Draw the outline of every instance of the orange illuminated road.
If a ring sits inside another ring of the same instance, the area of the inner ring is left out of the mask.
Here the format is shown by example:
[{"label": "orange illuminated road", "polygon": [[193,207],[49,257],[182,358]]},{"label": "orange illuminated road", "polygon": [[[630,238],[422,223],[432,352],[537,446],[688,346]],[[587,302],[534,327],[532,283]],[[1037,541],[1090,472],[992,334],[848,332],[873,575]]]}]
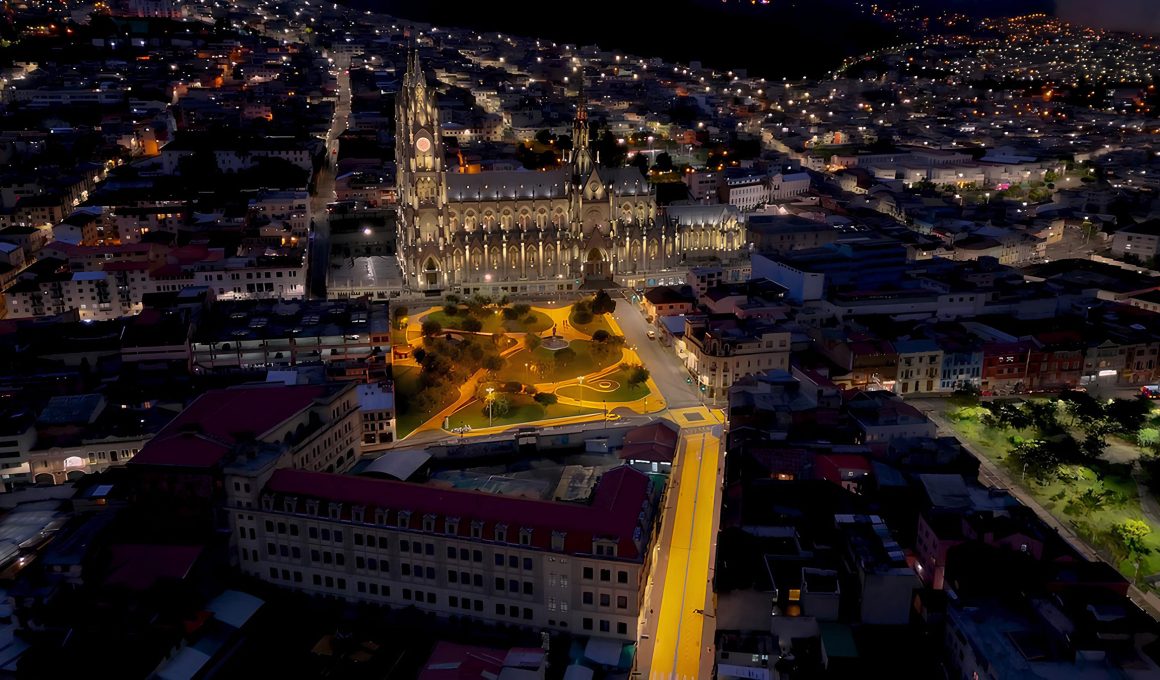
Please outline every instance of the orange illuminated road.
[{"label": "orange illuminated road", "polygon": [[715,551],[716,511],[719,502],[720,428],[703,427],[684,435],[673,492],[678,494],[673,518],[671,542],[668,547],[660,612],[656,622],[655,644],[648,677],[657,680],[691,680],[705,676],[706,669],[712,669],[710,649],[713,641],[713,613],[710,585],[710,569]]}]

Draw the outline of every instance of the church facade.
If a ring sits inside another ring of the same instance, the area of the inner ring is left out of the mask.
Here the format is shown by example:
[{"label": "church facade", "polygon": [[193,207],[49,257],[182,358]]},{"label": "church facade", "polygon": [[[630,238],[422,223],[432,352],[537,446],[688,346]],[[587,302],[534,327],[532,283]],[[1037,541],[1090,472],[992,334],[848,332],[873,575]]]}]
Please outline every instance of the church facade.
[{"label": "church facade", "polygon": [[398,227],[399,260],[406,290],[413,294],[545,294],[611,284],[640,287],[684,280],[684,272],[691,264],[747,256],[745,232],[736,212],[723,207],[686,206],[706,219],[688,219],[678,207],[661,214],[647,179],[635,167],[613,168],[595,163],[588,149],[589,124],[582,92],[573,127],[573,148],[562,168],[543,171],[489,171],[468,174],[447,167],[434,88],[428,82],[413,51],[397,99],[396,157],[399,198]]}]

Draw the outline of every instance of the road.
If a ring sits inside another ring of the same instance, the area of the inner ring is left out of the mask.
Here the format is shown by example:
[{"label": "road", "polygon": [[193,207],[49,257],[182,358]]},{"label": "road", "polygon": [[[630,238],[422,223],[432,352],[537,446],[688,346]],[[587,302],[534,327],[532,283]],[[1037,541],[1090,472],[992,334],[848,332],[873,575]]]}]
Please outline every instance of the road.
[{"label": "road", "polygon": [[326,136],[326,157],[316,179],[314,194],[311,198],[310,210],[313,227],[311,235],[309,258],[309,291],[312,297],[325,298],[328,274],[330,266],[330,237],[328,205],[336,200],[335,177],[339,136],[346,130],[349,124],[351,97],[349,69],[349,57],[338,57],[334,64],[337,74],[337,100],[331,127]]},{"label": "road", "polygon": [[629,346],[634,346],[643,364],[649,371],[670,409],[674,409],[702,405],[701,397],[695,386],[687,381],[689,374],[676,356],[673,348],[665,346],[659,340],[649,340],[646,333],[653,327],[647,323],[639,307],[626,300],[616,299],[615,318],[623,333]]},{"label": "road", "polygon": [[[670,486],[670,493],[675,495],[669,532],[664,535],[658,550],[660,558],[653,568],[657,572],[661,601],[655,620],[646,622],[645,629],[651,630],[654,640],[647,664],[649,677],[658,680],[680,680],[710,677],[714,661],[715,611],[712,587],[712,568],[714,564],[721,489],[720,476],[723,467],[722,426],[689,427],[682,431],[679,456]],[[706,409],[695,409],[704,414],[701,418],[711,417]]]}]

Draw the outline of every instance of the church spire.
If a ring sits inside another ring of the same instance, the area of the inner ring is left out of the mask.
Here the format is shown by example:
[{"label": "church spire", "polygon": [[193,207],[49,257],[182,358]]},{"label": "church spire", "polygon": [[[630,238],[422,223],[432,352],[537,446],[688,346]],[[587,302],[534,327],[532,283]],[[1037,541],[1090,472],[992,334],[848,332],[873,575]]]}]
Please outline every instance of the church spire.
[{"label": "church spire", "polygon": [[587,108],[587,97],[585,89],[585,75],[582,63],[577,70],[579,80],[577,102],[577,108],[573,125],[571,163],[573,167],[573,173],[578,177],[586,176],[591,169],[592,163],[589,151],[589,126]]}]

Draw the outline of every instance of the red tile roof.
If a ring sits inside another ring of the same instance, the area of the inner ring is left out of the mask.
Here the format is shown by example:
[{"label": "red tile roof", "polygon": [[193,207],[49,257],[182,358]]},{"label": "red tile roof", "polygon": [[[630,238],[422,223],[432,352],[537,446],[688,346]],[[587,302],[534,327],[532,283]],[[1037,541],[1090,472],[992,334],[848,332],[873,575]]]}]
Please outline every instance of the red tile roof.
[{"label": "red tile roof", "polygon": [[129,464],[134,465],[160,465],[205,468],[216,466],[234,446],[240,433],[247,433],[259,437],[313,404],[314,400],[326,394],[328,388],[318,385],[271,385],[261,384],[206,392],[195,400],[176,418],[143,447]]},{"label": "red tile roof", "polygon": [[507,652],[486,647],[462,645],[444,641],[439,641],[418,677],[419,680],[483,680],[497,677],[503,668],[503,662]]},{"label": "red tile roof", "polygon": [[[616,541],[618,556],[627,559],[639,559],[646,544],[648,526],[641,527],[640,513],[651,514],[650,480],[645,474],[623,464],[604,473],[598,483],[589,504],[510,497],[475,491],[451,489],[389,480],[289,469],[275,470],[264,490],[279,495],[345,503],[342,517],[350,518],[350,506],[365,506],[367,522],[374,522],[376,508],[389,511],[386,525],[398,527],[400,510],[411,513],[408,525],[402,528],[421,529],[424,515],[436,516],[435,532],[446,534],[445,518],[458,518],[457,535],[470,538],[473,521],[483,522],[482,536],[489,541],[496,525],[507,525],[507,541],[518,545],[521,529],[532,529],[531,547],[550,551],[553,531],[566,531],[564,553],[591,555],[593,538],[606,538]],[[325,517],[329,511],[326,503],[319,503],[319,513]],[[640,546],[633,540],[639,527],[642,536]],[[283,506],[276,501],[275,509]]]},{"label": "red tile roof", "polygon": [[119,586],[138,591],[145,591],[161,580],[179,581],[187,577],[203,550],[202,545],[173,545],[121,544],[110,546],[111,559],[105,585],[112,586]]},{"label": "red tile roof", "polygon": [[677,442],[677,432],[662,420],[635,428],[625,436],[623,447],[619,454],[620,459],[670,463],[673,461]]}]

